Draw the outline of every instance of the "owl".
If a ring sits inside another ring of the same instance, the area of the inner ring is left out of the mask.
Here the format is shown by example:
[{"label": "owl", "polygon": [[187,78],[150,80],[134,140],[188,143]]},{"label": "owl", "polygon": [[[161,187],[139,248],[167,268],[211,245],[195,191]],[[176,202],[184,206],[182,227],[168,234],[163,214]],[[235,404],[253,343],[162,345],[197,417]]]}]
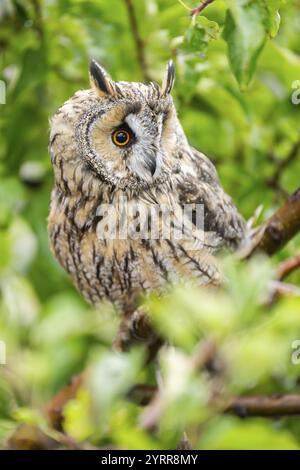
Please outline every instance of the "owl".
[{"label": "owl", "polygon": [[[115,82],[101,65],[92,60],[89,70],[91,89],[79,91],[60,108],[51,120],[50,151],[54,174],[54,188],[52,192],[48,228],[50,244],[55,257],[71,277],[75,285],[89,303],[96,305],[104,300],[111,302],[122,317],[123,344],[135,336],[135,327],[138,321],[147,324],[147,319],[139,306],[140,299],[152,292],[163,293],[171,283],[188,278],[200,285],[216,285],[221,281],[215,255],[222,247],[236,248],[245,236],[246,224],[229,197],[221,187],[215,167],[205,155],[190,146],[178,118],[171,94],[174,81],[174,64],[169,61],[162,87],[155,83]],[[166,219],[174,230],[181,220],[187,221],[188,236],[179,236],[176,230],[165,231]],[[196,214],[198,206],[202,208],[202,223],[198,224]],[[188,215],[183,219],[178,216],[185,206],[189,208]],[[122,237],[112,233],[110,223]],[[172,218],[169,214],[178,214]],[[147,326],[146,331],[153,331]]]}]

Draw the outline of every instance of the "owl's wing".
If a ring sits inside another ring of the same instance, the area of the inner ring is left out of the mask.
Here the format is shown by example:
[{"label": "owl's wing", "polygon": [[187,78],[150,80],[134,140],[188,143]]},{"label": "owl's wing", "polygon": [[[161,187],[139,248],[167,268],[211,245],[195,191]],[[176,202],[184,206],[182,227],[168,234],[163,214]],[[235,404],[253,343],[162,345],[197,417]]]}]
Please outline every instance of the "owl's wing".
[{"label": "owl's wing", "polygon": [[195,149],[191,148],[191,152],[184,156],[184,167],[177,184],[179,199],[181,204],[204,204],[204,231],[209,234],[211,240],[215,240],[215,246],[221,246],[225,244],[237,248],[245,236],[247,226],[243,218],[238,211],[231,199],[225,192],[221,186],[219,180],[216,170],[212,162],[206,156]]}]

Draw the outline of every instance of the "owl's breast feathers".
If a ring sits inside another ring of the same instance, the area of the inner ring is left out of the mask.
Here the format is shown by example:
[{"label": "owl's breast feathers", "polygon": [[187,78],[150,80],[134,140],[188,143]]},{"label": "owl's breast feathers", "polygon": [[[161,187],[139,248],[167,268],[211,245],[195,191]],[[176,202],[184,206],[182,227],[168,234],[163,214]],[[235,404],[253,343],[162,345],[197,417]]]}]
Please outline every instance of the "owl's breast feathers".
[{"label": "owl's breast feathers", "polygon": [[[214,259],[207,247],[201,246],[196,250],[191,245],[191,240],[176,240],[172,238],[135,238],[113,239],[102,237],[103,220],[99,213],[99,208],[103,202],[100,197],[96,200],[91,200],[80,197],[64,195],[59,188],[54,188],[52,195],[52,201],[48,224],[51,247],[57,259],[70,275],[79,290],[89,302],[95,304],[104,299],[109,300],[122,310],[128,311],[135,308],[135,302],[140,295],[155,290],[161,293],[170,282],[186,278],[198,280],[199,284],[216,284],[219,280],[219,273]],[[115,193],[115,199],[110,196],[109,200],[116,208],[119,204],[119,194]],[[149,204],[144,204],[141,210],[149,208]],[[108,194],[104,191],[102,197],[106,198]],[[151,232],[151,222],[147,233]],[[164,196],[164,201],[171,198]],[[130,228],[133,220],[128,222]]]},{"label": "owl's breast feathers", "polygon": [[[99,227],[103,221],[98,211],[103,204],[109,203],[120,211],[119,204],[120,191],[111,192],[104,186],[97,196],[92,198],[87,196],[66,194],[57,187],[53,190],[51,209],[49,219],[49,232],[52,249],[59,262],[71,276],[77,287],[89,302],[95,304],[104,299],[109,300],[122,310],[134,309],[136,300],[140,295],[155,290],[161,293],[168,283],[185,278],[193,279],[202,284],[217,284],[220,278],[213,252],[225,244],[237,245],[243,237],[245,224],[230,199],[219,186],[215,171],[209,161],[202,155],[195,154],[195,167],[198,158],[204,159],[198,181],[191,171],[178,176],[177,190],[171,195],[161,191],[156,192],[156,204],[204,204],[204,244],[195,250],[186,240],[175,240],[171,238],[147,239],[107,239],[99,237]],[[145,208],[149,207],[149,197],[147,193]]]}]

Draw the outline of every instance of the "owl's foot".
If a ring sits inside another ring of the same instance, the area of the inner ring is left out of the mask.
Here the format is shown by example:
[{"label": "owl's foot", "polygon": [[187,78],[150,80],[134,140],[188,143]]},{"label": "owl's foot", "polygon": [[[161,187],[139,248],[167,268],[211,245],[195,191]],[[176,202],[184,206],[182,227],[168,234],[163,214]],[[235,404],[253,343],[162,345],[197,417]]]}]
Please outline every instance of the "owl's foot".
[{"label": "owl's foot", "polygon": [[155,357],[163,342],[153,327],[148,316],[141,309],[137,309],[133,314],[124,318],[121,323],[120,327],[114,342],[114,348],[116,351],[123,352],[128,350],[134,344],[146,344],[147,353],[146,362],[150,362]]}]

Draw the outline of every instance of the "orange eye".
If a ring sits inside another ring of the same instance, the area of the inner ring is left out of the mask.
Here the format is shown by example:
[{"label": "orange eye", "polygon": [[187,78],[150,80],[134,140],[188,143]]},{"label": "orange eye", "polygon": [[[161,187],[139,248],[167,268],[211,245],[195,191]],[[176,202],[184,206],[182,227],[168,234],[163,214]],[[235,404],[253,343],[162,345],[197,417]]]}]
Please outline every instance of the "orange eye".
[{"label": "orange eye", "polygon": [[131,139],[131,134],[125,129],[119,129],[115,131],[114,131],[112,135],[112,139],[114,144],[121,147],[128,145]]}]

